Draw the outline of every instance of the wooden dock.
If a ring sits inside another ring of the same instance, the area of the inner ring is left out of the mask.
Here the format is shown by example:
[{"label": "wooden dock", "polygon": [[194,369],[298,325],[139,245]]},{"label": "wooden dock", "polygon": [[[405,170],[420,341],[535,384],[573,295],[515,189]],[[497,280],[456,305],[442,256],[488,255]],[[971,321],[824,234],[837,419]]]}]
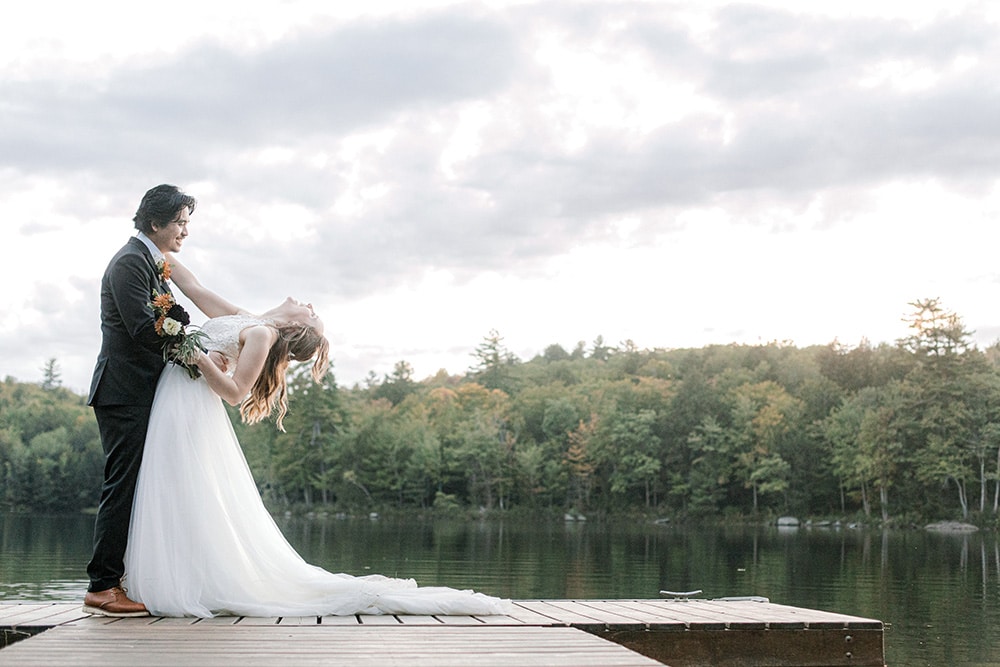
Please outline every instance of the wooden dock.
[{"label": "wooden dock", "polygon": [[79,603],[0,603],[0,665],[55,667],[61,665],[114,667],[140,665],[152,667],[309,665],[506,666],[646,666],[651,665],[733,667],[884,667],[883,626],[881,621],[776,604],[762,599],[660,600],[517,600],[509,616],[372,616],[269,618],[235,617],[113,619],[82,614]]}]

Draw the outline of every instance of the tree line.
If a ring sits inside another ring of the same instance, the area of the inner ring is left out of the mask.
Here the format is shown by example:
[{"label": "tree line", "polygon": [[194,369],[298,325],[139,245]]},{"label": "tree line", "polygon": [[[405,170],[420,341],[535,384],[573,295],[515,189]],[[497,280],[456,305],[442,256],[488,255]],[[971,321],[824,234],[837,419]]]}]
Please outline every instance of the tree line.
[{"label": "tree line", "polygon": [[[589,515],[639,513],[681,520],[707,517],[764,518],[783,513],[904,525],[943,517],[996,524],[1000,502],[1000,343],[980,351],[959,317],[933,298],[910,303],[909,336],[894,343],[797,347],[789,343],[713,345],[697,349],[638,349],[630,340],[611,347],[600,338],[569,351],[553,344],[531,360],[517,359],[493,330],[474,351],[470,368],[462,375],[439,374],[417,382],[409,364],[401,360],[391,373],[348,388],[338,387],[331,372],[321,386],[312,383],[305,368],[292,372],[284,433],[266,425],[248,427],[230,414],[268,507],[352,512],[418,508],[444,512],[522,510]],[[53,360],[39,385],[6,379],[0,386],[0,500],[9,508],[43,511],[75,510],[96,504],[103,461],[96,424],[84,398],[59,387]]]}]

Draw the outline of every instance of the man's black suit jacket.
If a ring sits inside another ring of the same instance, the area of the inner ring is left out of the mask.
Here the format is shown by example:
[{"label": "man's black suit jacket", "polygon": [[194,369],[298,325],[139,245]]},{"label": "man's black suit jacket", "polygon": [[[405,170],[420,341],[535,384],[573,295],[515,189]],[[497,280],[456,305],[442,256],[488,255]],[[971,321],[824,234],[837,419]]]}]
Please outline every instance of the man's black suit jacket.
[{"label": "man's black suit jacket", "polygon": [[101,317],[102,345],[94,372],[87,404],[97,407],[117,405],[151,406],[158,378],[164,367],[162,340],[155,330],[155,316],[149,304],[154,290],[162,293],[170,290],[166,284],[162,283],[149,249],[137,237],[132,237],[110,262],[103,276],[101,286]]}]

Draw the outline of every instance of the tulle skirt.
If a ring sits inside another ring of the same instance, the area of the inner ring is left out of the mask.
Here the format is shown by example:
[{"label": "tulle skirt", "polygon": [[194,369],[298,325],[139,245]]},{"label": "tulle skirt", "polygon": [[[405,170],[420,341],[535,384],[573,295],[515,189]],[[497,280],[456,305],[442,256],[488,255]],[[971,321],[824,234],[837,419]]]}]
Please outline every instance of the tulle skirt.
[{"label": "tulle skirt", "polygon": [[375,575],[358,577],[323,570],[304,561],[288,543],[263,504],[223,404],[203,379],[192,380],[181,367],[169,363],[161,376],[155,396],[133,508],[125,561],[128,596],[144,603],[153,615],[206,617],[222,614],[250,616],[288,616],[374,614],[504,614],[511,609],[511,602],[471,591],[439,587],[418,587],[412,579],[398,579]]}]

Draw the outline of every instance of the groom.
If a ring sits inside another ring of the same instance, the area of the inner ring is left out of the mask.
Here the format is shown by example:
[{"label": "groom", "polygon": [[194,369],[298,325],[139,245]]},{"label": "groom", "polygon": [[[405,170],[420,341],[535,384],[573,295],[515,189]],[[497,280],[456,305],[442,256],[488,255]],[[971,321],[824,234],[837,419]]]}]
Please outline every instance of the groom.
[{"label": "groom", "polygon": [[159,185],[146,192],[133,219],[137,232],[111,260],[101,281],[101,317],[102,345],[93,376],[88,402],[94,409],[105,454],[104,481],[96,520],[93,557],[87,568],[90,581],[82,609],[87,613],[118,617],[147,616],[148,612],[143,604],[129,599],[122,585],[124,562],[132,505],[153,397],[159,376],[164,367],[162,340],[155,329],[155,316],[149,305],[154,290],[162,294],[169,291],[162,261],[166,252],[179,253],[188,234],[187,225],[197,201],[172,185]]}]

